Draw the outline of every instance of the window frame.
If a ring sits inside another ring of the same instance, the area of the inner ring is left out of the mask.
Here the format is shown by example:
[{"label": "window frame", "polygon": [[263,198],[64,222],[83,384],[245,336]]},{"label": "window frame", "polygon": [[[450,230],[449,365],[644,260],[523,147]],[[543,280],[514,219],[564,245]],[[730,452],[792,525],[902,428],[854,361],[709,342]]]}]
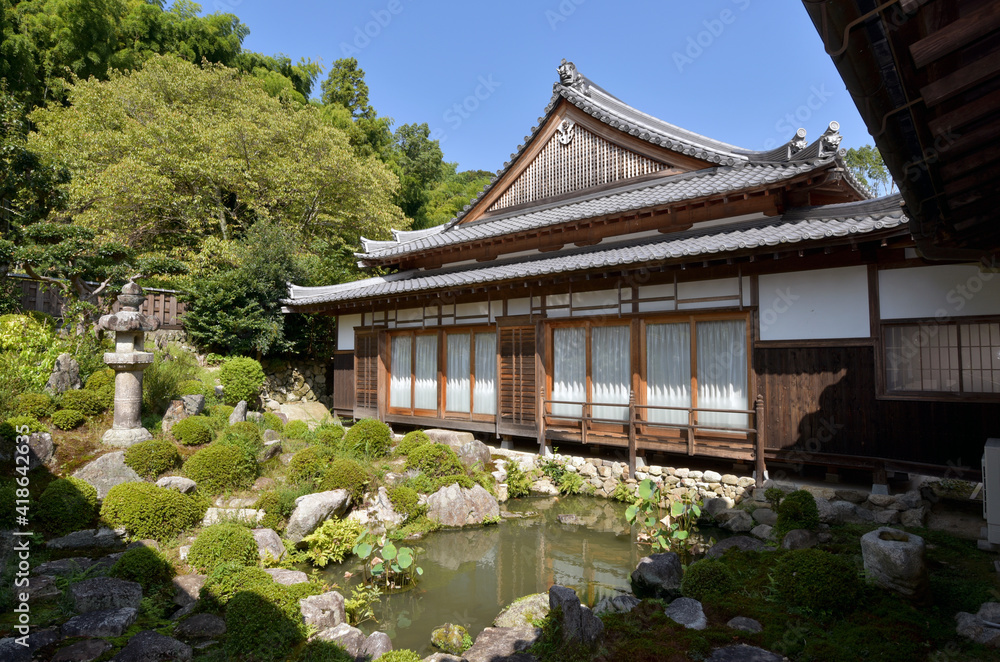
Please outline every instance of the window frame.
[{"label": "window frame", "polygon": [[[441,397],[443,418],[454,420],[492,421],[496,420],[496,414],[475,414],[476,354],[476,335],[482,333],[490,333],[494,335],[494,347],[499,348],[498,334],[495,326],[462,326],[460,327],[445,327],[441,329],[443,351],[440,358],[443,377],[441,384]],[[465,335],[469,340],[470,392],[468,412],[457,411],[447,409],[447,348],[449,335]],[[498,409],[496,394],[498,393],[498,368],[496,364],[498,360],[498,349],[494,351],[494,410]]]},{"label": "window frame", "polygon": [[[973,369],[964,365],[962,359],[962,326],[977,324],[1000,324],[1000,316],[993,316],[973,316],[938,318],[906,318],[886,320],[879,320],[879,332],[876,367],[878,388],[877,399],[882,400],[916,401],[968,402],[1000,403],[1000,393],[988,393],[965,390],[965,380],[964,371]],[[956,332],[959,388],[957,392],[928,390],[890,391],[888,375],[889,364],[886,341],[889,328],[896,327],[926,325],[938,327],[947,326],[955,326]]]},{"label": "window frame", "polygon": [[[440,402],[441,394],[441,340],[436,331],[423,329],[403,329],[388,332],[388,342],[386,362],[387,370],[387,384],[391,382],[392,377],[395,373],[392,361],[392,344],[398,337],[410,337],[411,345],[409,374],[410,384],[410,407],[397,407],[393,405],[391,398],[391,388],[387,389],[386,399],[387,403],[386,409],[389,414],[428,417],[436,417],[441,406]],[[418,336],[437,336],[437,347],[436,376],[437,386],[435,400],[437,404],[437,409],[424,409],[416,407],[416,362],[417,358],[416,341]]]}]

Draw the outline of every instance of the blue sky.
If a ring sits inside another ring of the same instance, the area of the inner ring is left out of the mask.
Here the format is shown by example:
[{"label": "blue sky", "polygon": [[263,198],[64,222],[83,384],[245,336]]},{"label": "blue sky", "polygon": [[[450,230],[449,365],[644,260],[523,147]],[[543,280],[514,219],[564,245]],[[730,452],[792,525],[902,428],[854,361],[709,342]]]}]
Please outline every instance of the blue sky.
[{"label": "blue sky", "polygon": [[498,170],[537,121],[550,97],[561,57],[574,61],[580,71],[628,104],[668,122],[749,149],[766,149],[787,141],[799,126],[807,129],[810,142],[820,135],[832,119],[840,122],[844,148],[873,142],[799,0],[700,0],[696,1],[510,0],[505,2],[389,0],[213,0],[203,10],[234,12],[251,30],[244,47],[269,54],[283,53],[295,59],[308,57],[328,65],[344,55],[356,57],[365,72],[374,109],[401,124],[427,122],[441,141],[446,160],[459,162],[459,169]]}]

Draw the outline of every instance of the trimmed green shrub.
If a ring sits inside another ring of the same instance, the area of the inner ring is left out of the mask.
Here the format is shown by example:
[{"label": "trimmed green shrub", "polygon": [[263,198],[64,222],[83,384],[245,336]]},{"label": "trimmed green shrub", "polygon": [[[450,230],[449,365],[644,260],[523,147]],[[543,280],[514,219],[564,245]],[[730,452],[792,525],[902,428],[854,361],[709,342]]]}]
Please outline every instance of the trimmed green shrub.
[{"label": "trimmed green shrub", "polygon": [[304,421],[298,420],[293,420],[286,424],[283,431],[286,438],[291,439],[303,439],[308,435],[309,431],[308,425]]},{"label": "trimmed green shrub", "polygon": [[346,489],[351,496],[352,503],[356,504],[360,502],[363,496],[365,487],[369,480],[369,476],[364,467],[356,461],[347,458],[335,460],[323,474],[318,486],[320,491],[327,491],[337,489]]},{"label": "trimmed green shrub", "polygon": [[183,468],[185,475],[195,481],[200,489],[212,495],[231,489],[243,489],[249,487],[257,477],[258,467],[255,457],[250,456],[242,447],[213,444],[198,451],[185,462]]},{"label": "trimmed green shrub", "polygon": [[296,483],[315,480],[325,473],[333,457],[332,451],[322,446],[309,446],[295,454],[290,462],[287,477],[290,483]]},{"label": "trimmed green shrub", "polygon": [[257,458],[264,447],[260,430],[254,423],[245,421],[234,424],[226,429],[218,440],[217,445],[230,446],[235,446],[241,448],[252,457]]},{"label": "trimmed green shrub", "polygon": [[428,476],[437,477],[452,475],[465,475],[465,469],[454,450],[444,444],[432,443],[418,446],[411,451],[407,457],[406,469],[417,469]]},{"label": "trimmed green shrub", "polygon": [[162,439],[153,439],[135,444],[125,451],[125,463],[141,476],[147,478],[154,478],[167,471],[181,464],[181,457],[173,443]]},{"label": "trimmed green shrub", "polygon": [[420,662],[423,658],[417,653],[408,649],[399,649],[384,653],[381,657],[377,658],[382,662]]},{"label": "trimmed green shrub", "polygon": [[407,433],[395,448],[396,455],[407,455],[414,449],[422,445],[432,443],[430,437],[422,430],[415,430]]},{"label": "trimmed green shrub", "polygon": [[268,491],[262,493],[258,498],[253,507],[258,510],[263,510],[265,515],[260,524],[260,528],[270,528],[280,533],[283,528],[283,517],[280,497],[276,491]]},{"label": "trimmed green shrub", "polygon": [[345,448],[370,458],[378,458],[386,456],[391,448],[392,440],[392,434],[390,429],[386,424],[374,419],[364,419],[351,427],[345,435],[343,444]]},{"label": "trimmed green shrub", "polygon": [[323,425],[315,430],[316,442],[332,450],[338,450],[341,446],[341,442],[344,438],[345,432],[344,428],[338,425]]},{"label": "trimmed green shrub", "polygon": [[[5,508],[0,508],[0,530],[13,530],[15,527],[15,522],[16,512],[13,506],[17,497],[17,490],[18,488],[12,480],[0,480],[0,503],[13,504]],[[36,511],[36,506],[31,504],[31,511]]]},{"label": "trimmed green shrub", "polygon": [[202,530],[192,545],[187,558],[187,563],[202,573],[211,572],[223,564],[238,564],[246,566],[256,566],[259,560],[258,549],[254,536],[248,528],[235,522],[220,522]]},{"label": "trimmed green shrub", "polygon": [[471,489],[476,483],[475,479],[465,474],[458,474],[439,477],[433,477],[425,474],[421,474],[407,481],[406,485],[420,493],[427,494],[432,494],[442,488],[457,483],[460,487]]},{"label": "trimmed green shrub", "polygon": [[323,591],[320,587],[311,583],[286,586],[271,581],[267,583],[255,583],[245,590],[235,594],[227,603],[225,617],[227,629],[225,651],[229,659],[250,659],[261,662],[287,659],[293,647],[305,638],[307,630],[300,613],[299,599]]},{"label": "trimmed green shrub", "polygon": [[223,388],[223,399],[226,404],[234,405],[242,400],[252,405],[257,402],[258,392],[265,379],[265,375],[260,363],[249,357],[234,357],[226,360],[219,372],[219,378]]},{"label": "trimmed green shrub", "polygon": [[[317,638],[313,638],[304,645],[295,659],[295,662],[355,662],[355,657],[351,655],[339,644]],[[382,660],[395,651],[391,651],[382,655],[379,659]],[[399,662],[406,662],[407,658],[402,658]],[[421,662],[419,656],[415,662]]]},{"label": "trimmed green shrub", "polygon": [[236,407],[224,404],[219,404],[209,407],[209,416],[213,418],[222,419],[226,421],[226,425],[228,425],[228,419],[229,419]]},{"label": "trimmed green shrub", "polygon": [[413,489],[404,485],[397,485],[387,489],[387,493],[395,511],[408,517],[414,516],[420,507],[418,493]]},{"label": "trimmed green shrub", "polygon": [[84,389],[65,391],[59,399],[59,408],[76,410],[88,416],[93,416],[102,413],[106,408],[100,397],[96,392]]},{"label": "trimmed green shrub", "polygon": [[798,490],[789,494],[783,499],[778,507],[776,529],[778,535],[782,536],[789,531],[796,529],[815,530],[819,524],[819,518],[818,509],[812,494],[804,490]]},{"label": "trimmed green shrub", "polygon": [[99,392],[108,387],[113,387],[115,382],[115,375],[114,370],[110,368],[95,371],[87,380],[84,387],[87,390]]},{"label": "trimmed green shrub", "polygon": [[711,559],[704,559],[689,565],[684,572],[681,584],[681,591],[684,596],[701,601],[723,597],[733,591],[736,587],[736,579],[729,567],[720,561]]},{"label": "trimmed green shrub", "polygon": [[191,395],[206,395],[206,387],[199,379],[188,379],[178,383],[176,396],[181,397]]},{"label": "trimmed green shrub", "polygon": [[861,582],[856,570],[850,562],[836,555],[814,548],[787,552],[775,564],[773,584],[779,602],[785,606],[807,610],[818,616],[829,614],[835,616],[850,613],[859,607],[862,590]]},{"label": "trimmed green shrub", "polygon": [[111,488],[104,500],[100,513],[103,520],[113,528],[124,527],[131,536],[138,538],[168,539],[198,523],[204,515],[207,504],[200,499],[166,488],[143,482],[132,482],[117,485]]},{"label": "trimmed green shrub", "polygon": [[63,431],[74,429],[82,425],[86,422],[86,418],[80,411],[73,409],[62,409],[52,414],[51,422],[54,427]]},{"label": "trimmed green shrub", "polygon": [[109,576],[136,582],[142,585],[145,592],[170,585],[172,579],[176,573],[173,567],[165,556],[157,550],[143,545],[125,551],[108,572]]},{"label": "trimmed green shrub", "polygon": [[171,435],[181,443],[186,446],[193,446],[206,444],[212,441],[214,435],[208,418],[201,416],[193,416],[180,420],[172,425],[170,431]]},{"label": "trimmed green shrub", "polygon": [[58,536],[87,527],[94,519],[98,511],[96,489],[85,481],[72,477],[53,480],[40,495],[35,513],[38,519],[49,533]]},{"label": "trimmed green shrub", "polygon": [[24,393],[17,396],[16,401],[16,412],[20,414],[30,415],[36,418],[42,418],[50,415],[55,411],[56,407],[55,403],[51,397],[45,393]]},{"label": "trimmed green shrub", "polygon": [[281,418],[276,414],[272,412],[264,412],[262,423],[264,429],[270,429],[278,432],[282,432],[285,425]]},{"label": "trimmed green shrub", "polygon": [[38,432],[49,432],[48,427],[44,425],[35,417],[28,415],[17,415],[9,418],[0,425],[0,439],[12,445],[19,434],[18,429],[26,426],[28,429],[27,435]]},{"label": "trimmed green shrub", "polygon": [[261,568],[256,566],[246,566],[236,563],[224,563],[217,566],[208,575],[199,593],[199,598],[208,611],[220,611],[234,595],[242,591],[249,590],[255,585],[273,583],[273,578]]}]

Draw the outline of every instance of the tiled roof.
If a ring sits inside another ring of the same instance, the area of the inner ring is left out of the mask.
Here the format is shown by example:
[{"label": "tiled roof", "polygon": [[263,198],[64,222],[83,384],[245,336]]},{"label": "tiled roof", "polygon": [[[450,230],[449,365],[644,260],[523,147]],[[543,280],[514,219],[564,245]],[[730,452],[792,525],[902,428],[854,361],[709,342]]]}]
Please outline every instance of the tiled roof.
[{"label": "tiled roof", "polygon": [[515,281],[555,274],[589,271],[688,258],[701,259],[708,256],[862,234],[899,227],[907,222],[900,206],[900,197],[896,195],[875,200],[799,209],[780,217],[677,233],[668,237],[627,241],[614,245],[605,245],[483,266],[443,269],[432,271],[411,270],[383,278],[370,279],[327,287],[303,288],[292,286],[289,299],[282,302],[292,308],[326,303],[343,302],[445,289]]},{"label": "tiled roof", "polygon": [[733,192],[787,180],[831,162],[827,160],[780,164],[746,164],[735,167],[719,167],[668,176],[653,183],[644,182],[597,193],[584,193],[573,199],[538,206],[529,211],[522,210],[493,216],[476,222],[455,226],[446,230],[440,225],[437,232],[403,233],[418,235],[409,241],[391,242],[364,241],[367,253],[357,255],[363,260],[380,261],[418,251],[496,237],[574,221],[643,209],[677,202]]}]

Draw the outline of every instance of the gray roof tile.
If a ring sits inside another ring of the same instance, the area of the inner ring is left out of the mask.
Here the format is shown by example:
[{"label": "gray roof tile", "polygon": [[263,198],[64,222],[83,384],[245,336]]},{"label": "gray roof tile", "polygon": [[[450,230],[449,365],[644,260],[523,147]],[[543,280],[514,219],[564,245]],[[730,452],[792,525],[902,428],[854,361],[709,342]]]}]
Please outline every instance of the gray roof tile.
[{"label": "gray roof tile", "polygon": [[898,227],[908,222],[900,206],[900,197],[896,195],[875,200],[798,209],[778,218],[683,232],[661,238],[626,241],[617,245],[599,246],[492,265],[445,269],[433,272],[414,270],[383,277],[325,287],[303,288],[292,286],[289,299],[282,301],[289,308],[319,304],[362,300],[377,297],[477,284],[506,282],[560,273],[587,271],[624,265],[718,255],[724,253],[863,234]]}]

